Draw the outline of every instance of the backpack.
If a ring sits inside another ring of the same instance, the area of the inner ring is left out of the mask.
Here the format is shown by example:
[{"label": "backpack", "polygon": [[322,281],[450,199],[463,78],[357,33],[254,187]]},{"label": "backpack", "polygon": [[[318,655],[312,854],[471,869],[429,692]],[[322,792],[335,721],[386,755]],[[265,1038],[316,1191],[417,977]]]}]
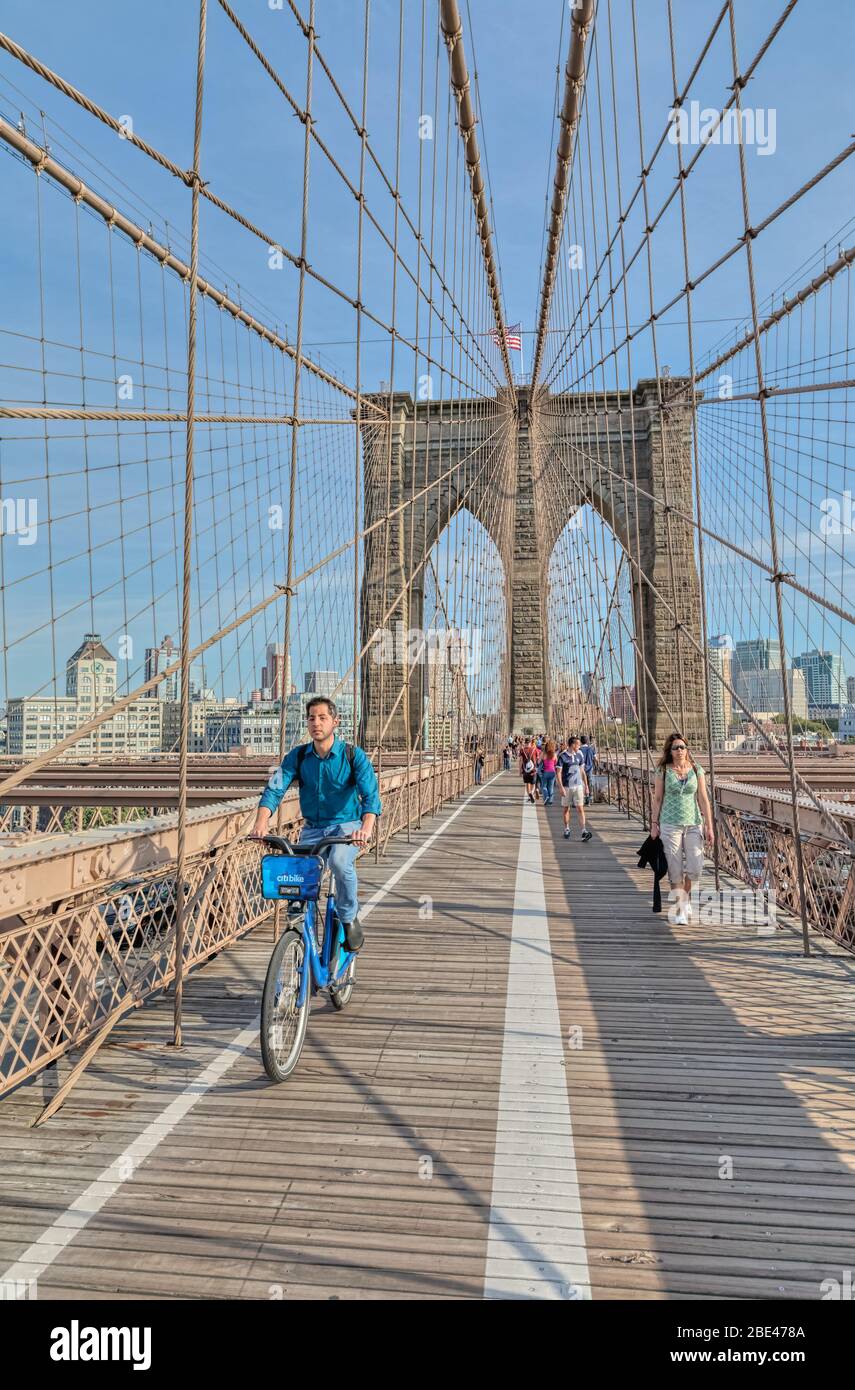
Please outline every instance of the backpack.
[{"label": "backpack", "polygon": [[[302,765],[313,745],[309,743],[300,747],[297,754],[296,770],[292,783],[299,788],[303,786],[301,774]],[[345,743],[345,753],[350,768],[349,785],[356,786],[356,777],[354,767],[355,753],[354,746],[349,743]]]},{"label": "backpack", "polygon": [[526,762],[524,766],[524,773],[530,773],[535,771],[535,765],[533,761],[529,758]]}]

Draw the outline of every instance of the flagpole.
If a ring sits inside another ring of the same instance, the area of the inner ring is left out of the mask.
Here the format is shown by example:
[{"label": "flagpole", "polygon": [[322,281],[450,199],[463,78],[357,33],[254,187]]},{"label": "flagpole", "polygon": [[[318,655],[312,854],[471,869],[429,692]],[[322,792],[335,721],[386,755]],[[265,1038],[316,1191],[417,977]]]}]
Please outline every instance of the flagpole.
[{"label": "flagpole", "polygon": [[520,354],[521,362],[520,373],[524,378],[525,372],[523,350],[523,331],[520,326]]}]

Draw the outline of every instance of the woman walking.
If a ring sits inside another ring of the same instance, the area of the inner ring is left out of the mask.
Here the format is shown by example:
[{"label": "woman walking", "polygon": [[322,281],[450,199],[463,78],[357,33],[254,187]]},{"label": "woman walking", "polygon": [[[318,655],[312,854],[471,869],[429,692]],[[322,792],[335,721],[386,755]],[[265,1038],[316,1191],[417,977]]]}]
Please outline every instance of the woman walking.
[{"label": "woman walking", "polygon": [[531,804],[535,804],[535,787],[537,772],[538,751],[533,739],[532,739],[522,745],[519,755],[519,765],[528,800]]},{"label": "woman walking", "polygon": [[541,771],[541,782],[543,794],[543,802],[544,806],[552,805],[553,801],[557,767],[556,760],[556,748],[554,742],[547,740],[544,745],[542,752]]},{"label": "woman walking", "polygon": [[669,883],[678,903],[674,924],[687,925],[692,913],[690,897],[693,886],[699,884],[703,868],[705,842],[710,849],[714,842],[713,817],[703,769],[694,760],[682,734],[674,732],[667,737],[657,769],[653,793],[651,836],[655,839],[661,836],[668,863]]}]

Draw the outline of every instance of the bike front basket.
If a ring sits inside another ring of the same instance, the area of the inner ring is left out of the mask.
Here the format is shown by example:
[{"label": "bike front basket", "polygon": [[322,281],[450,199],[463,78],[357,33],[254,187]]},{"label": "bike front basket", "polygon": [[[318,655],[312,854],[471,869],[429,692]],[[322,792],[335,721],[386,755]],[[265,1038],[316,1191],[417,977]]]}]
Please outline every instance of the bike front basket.
[{"label": "bike front basket", "polygon": [[277,854],[263,856],[261,860],[262,880],[262,892],[265,899],[284,899],[315,900],[319,897],[323,866],[323,860],[317,856],[295,857]]}]

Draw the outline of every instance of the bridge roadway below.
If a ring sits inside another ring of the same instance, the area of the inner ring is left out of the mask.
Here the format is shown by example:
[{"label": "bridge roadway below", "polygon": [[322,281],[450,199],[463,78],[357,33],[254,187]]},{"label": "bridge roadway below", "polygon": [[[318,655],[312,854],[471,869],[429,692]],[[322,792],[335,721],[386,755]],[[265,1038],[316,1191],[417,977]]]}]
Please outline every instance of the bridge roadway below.
[{"label": "bridge roadway below", "polygon": [[315,1001],[303,1056],[290,1082],[272,1086],[262,1072],[256,1010],[272,937],[265,925],[189,977],[185,993],[185,1049],[170,1047],[171,997],[156,1000],[119,1025],[56,1117],[36,1130],[28,1126],[59,1083],[51,1070],[0,1102],[0,1278],[37,1280],[38,1297],[456,1299],[465,1298],[822,1298],[823,1280],[843,1281],[855,1258],[855,960],[826,941],[805,961],[795,927],[764,937],[748,926],[675,926],[651,912],[651,878],[635,866],[641,830],[609,806],[592,808],[593,841],[562,840],[560,809],[524,806],[516,774],[501,774],[393,844],[385,861],[362,866],[367,936],[352,1004],[339,1015],[322,996]]}]

